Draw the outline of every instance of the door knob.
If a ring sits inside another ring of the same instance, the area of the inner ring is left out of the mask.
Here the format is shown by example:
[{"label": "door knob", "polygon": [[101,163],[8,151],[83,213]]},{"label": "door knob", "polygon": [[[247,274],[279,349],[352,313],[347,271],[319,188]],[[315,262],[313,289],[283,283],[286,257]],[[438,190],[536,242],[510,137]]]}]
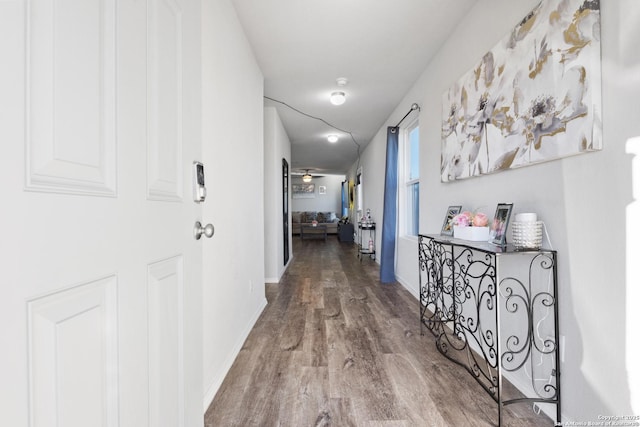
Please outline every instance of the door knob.
[{"label": "door knob", "polygon": [[208,224],[205,226],[202,225],[200,221],[196,221],[195,225],[194,226],[194,237],[197,241],[198,240],[202,237],[203,233],[207,238],[211,238],[214,234],[215,230],[214,231],[214,227],[212,224]]}]

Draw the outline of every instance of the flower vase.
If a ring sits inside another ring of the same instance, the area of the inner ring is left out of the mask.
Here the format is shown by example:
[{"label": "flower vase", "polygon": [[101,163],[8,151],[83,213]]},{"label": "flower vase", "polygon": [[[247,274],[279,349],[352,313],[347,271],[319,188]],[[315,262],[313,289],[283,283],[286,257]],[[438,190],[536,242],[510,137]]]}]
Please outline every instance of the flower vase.
[{"label": "flower vase", "polygon": [[458,239],[473,241],[488,241],[489,237],[489,227],[463,226],[454,226],[454,237]]}]

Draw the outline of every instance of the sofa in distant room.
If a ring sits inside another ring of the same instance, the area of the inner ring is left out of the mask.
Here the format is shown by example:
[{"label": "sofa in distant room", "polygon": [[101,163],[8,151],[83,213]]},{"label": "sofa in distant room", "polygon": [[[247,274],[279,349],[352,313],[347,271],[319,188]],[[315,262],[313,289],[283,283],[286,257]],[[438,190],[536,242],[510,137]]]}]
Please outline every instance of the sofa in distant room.
[{"label": "sofa in distant room", "polygon": [[337,234],[337,231],[339,219],[334,212],[299,211],[292,211],[291,215],[292,217],[292,235],[300,234],[302,224],[303,225],[311,225],[313,221],[317,221],[317,224],[326,226],[327,234]]}]

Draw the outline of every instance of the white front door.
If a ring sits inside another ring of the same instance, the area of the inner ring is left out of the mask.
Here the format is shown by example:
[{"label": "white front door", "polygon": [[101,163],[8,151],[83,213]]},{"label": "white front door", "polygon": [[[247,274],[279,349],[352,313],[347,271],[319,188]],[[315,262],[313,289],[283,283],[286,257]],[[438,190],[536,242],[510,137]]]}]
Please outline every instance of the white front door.
[{"label": "white front door", "polygon": [[0,0],[0,253],[2,281],[0,287],[0,425],[16,427],[185,426],[202,425],[201,249],[208,239],[194,240],[193,225],[201,216],[201,207],[192,200],[192,162],[200,159],[200,2],[193,0]]}]

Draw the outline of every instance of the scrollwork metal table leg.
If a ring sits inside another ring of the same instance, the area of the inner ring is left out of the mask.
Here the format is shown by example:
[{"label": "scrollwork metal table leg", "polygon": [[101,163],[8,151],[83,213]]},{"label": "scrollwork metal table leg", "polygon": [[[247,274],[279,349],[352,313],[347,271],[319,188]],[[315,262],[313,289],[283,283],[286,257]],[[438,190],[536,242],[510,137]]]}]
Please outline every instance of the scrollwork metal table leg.
[{"label": "scrollwork metal table leg", "polygon": [[[503,407],[515,403],[550,403],[556,405],[556,421],[561,423],[560,378],[560,362],[557,287],[557,263],[555,251],[519,252],[503,248],[494,248],[482,244],[462,243],[442,238],[421,235],[419,239],[420,279],[420,312],[421,334],[425,325],[435,336],[437,349],[446,357],[466,369],[495,401],[498,406],[497,425],[502,427],[504,418]],[[522,398],[508,399],[504,392],[502,375],[509,372],[530,377],[532,391]],[[500,259],[507,256],[513,260],[525,255],[530,263],[528,271],[518,267],[513,271]]]}]

